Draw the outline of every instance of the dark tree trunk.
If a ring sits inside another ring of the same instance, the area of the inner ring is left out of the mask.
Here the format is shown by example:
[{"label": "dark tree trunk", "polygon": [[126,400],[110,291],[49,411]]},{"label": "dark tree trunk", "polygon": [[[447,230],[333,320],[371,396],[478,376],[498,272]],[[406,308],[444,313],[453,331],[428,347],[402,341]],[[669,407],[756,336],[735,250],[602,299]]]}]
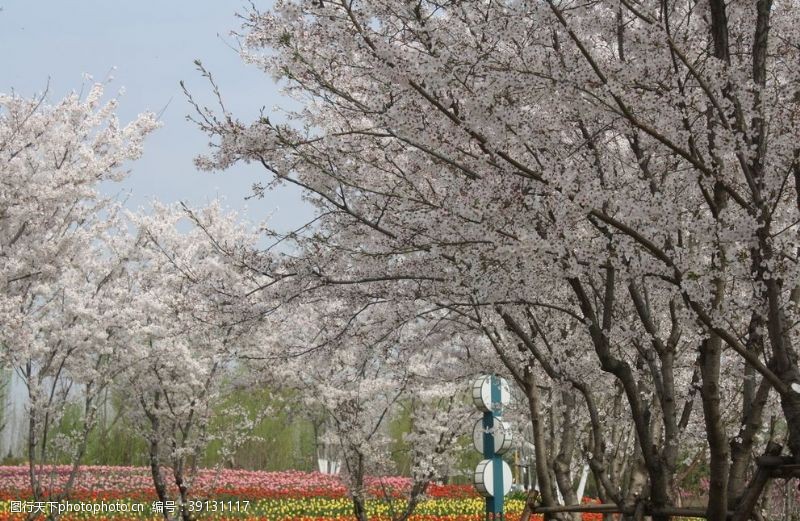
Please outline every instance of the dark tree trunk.
[{"label": "dark tree trunk", "polygon": [[[732,517],[732,521],[747,521],[752,517],[754,509],[762,495],[766,486],[770,479],[771,470],[763,466],[759,465],[755,474],[748,485]],[[775,456],[779,455],[782,449],[780,445],[770,442],[767,447],[765,452],[765,456]]]},{"label": "dark tree trunk", "polygon": [[727,497],[727,491],[729,468],[729,457],[728,442],[723,424],[719,383],[720,374],[721,340],[716,334],[702,342],[700,363],[702,379],[701,395],[710,454],[709,496],[707,510],[707,521],[726,521],[728,504]]}]

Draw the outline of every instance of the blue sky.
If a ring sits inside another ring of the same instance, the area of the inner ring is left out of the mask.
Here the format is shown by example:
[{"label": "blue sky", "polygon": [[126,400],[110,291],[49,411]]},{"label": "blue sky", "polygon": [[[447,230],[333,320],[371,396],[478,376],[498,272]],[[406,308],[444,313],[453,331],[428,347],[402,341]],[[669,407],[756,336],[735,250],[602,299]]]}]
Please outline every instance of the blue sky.
[{"label": "blue sky", "polygon": [[[107,87],[107,94],[112,95],[124,88],[118,113],[124,123],[146,109],[159,113],[166,106],[161,119],[164,126],[146,141],[144,157],[132,165],[132,174],[121,186],[103,187],[110,192],[124,191],[130,209],[148,205],[153,198],[166,202],[185,201],[193,205],[201,205],[217,197],[223,197],[226,205],[241,212],[250,221],[260,221],[272,214],[270,225],[283,230],[300,225],[310,217],[311,211],[301,200],[297,190],[287,188],[262,200],[243,201],[253,182],[266,176],[256,165],[243,165],[222,173],[197,172],[192,163],[193,156],[206,151],[207,139],[185,116],[192,112],[178,84],[182,79],[196,98],[209,104],[213,103],[209,86],[196,70],[193,60],[200,59],[220,86],[228,108],[243,121],[254,119],[262,106],[272,115],[274,106],[291,107],[294,102],[282,96],[268,75],[242,62],[235,50],[236,40],[229,33],[240,28],[236,13],[244,10],[246,4],[237,0],[161,0],[114,1],[102,0],[0,0],[0,92],[14,91],[27,97],[41,92],[49,82],[49,98],[54,101],[86,84],[84,73],[101,82],[111,75],[114,79]],[[267,8],[269,3],[257,2],[259,8]]]}]

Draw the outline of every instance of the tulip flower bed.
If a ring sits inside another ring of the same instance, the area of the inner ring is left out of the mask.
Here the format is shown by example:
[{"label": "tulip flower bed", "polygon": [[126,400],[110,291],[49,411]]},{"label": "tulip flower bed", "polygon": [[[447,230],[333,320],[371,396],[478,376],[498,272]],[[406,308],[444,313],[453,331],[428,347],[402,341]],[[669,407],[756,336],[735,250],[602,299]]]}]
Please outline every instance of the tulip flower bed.
[{"label": "tulip flower bed", "polygon": [[[192,490],[192,503],[196,518],[223,521],[231,520],[262,521],[341,521],[353,519],[351,502],[347,497],[345,487],[338,478],[322,474],[293,471],[283,472],[259,472],[236,470],[201,470],[196,478]],[[64,521],[74,521],[90,519],[112,519],[118,521],[163,519],[159,506],[168,511],[171,505],[158,505],[148,469],[135,467],[95,467],[83,467],[70,496],[72,504],[81,505],[84,511],[71,511],[59,517]],[[470,485],[431,485],[412,517],[411,521],[482,521],[484,503]],[[406,507],[405,496],[411,485],[409,478],[384,477],[367,480],[367,509],[370,520],[389,521]],[[21,503],[33,506],[27,467],[0,467],[0,521],[23,520],[29,514],[17,511]],[[55,466],[42,483],[48,494],[58,494],[66,482],[69,468]],[[511,499],[506,502],[507,519],[511,521],[519,517],[524,505],[520,499]],[[115,506],[113,511],[98,511],[102,504]],[[585,515],[587,521],[601,516]]]}]

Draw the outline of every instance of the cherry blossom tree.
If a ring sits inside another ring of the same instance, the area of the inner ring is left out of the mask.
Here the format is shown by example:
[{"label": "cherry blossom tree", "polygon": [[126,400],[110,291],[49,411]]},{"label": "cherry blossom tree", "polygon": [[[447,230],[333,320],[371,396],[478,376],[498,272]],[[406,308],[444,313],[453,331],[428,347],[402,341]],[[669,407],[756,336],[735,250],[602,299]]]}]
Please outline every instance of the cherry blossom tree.
[{"label": "cherry blossom tree", "polygon": [[[140,156],[143,138],[157,126],[153,114],[144,114],[122,127],[114,114],[116,100],[102,102],[103,86],[94,84],[84,97],[73,93],[52,106],[44,95],[32,100],[0,93],[0,283],[0,358],[3,366],[13,368],[27,388],[26,412],[28,417],[27,454],[34,500],[50,497],[45,485],[54,454],[66,454],[71,465],[69,480],[62,494],[68,494],[86,448],[87,438],[95,424],[99,397],[117,372],[127,314],[119,303],[125,300],[124,262],[129,248],[117,238],[118,210],[111,201],[98,195],[97,189],[100,182],[121,180],[127,172],[125,163]],[[52,432],[61,421],[67,405],[78,400],[82,413],[78,426],[53,440]]]},{"label": "cherry blossom tree", "polygon": [[[244,377],[238,353],[247,352],[262,338],[246,314],[267,312],[261,303],[248,306],[247,294],[263,282],[253,269],[256,236],[231,213],[223,213],[218,202],[197,211],[181,206],[154,205],[151,214],[130,215],[137,233],[135,256],[131,256],[129,270],[133,278],[128,363],[131,370],[116,383],[129,400],[126,405],[132,420],[148,443],[149,462],[155,489],[161,502],[176,501],[175,517],[190,520],[196,515],[189,506],[199,462],[212,441],[220,442],[222,453],[231,453],[248,439],[253,427],[268,410],[261,411],[256,417],[230,403],[222,411],[220,406],[233,391],[255,383]],[[170,519],[173,512],[164,510],[165,519]]]},{"label": "cherry blossom tree", "polygon": [[[414,314],[436,308],[483,332],[529,397],[536,446],[544,445],[544,426],[537,427],[537,375],[569,387],[561,402],[580,398],[592,423],[584,450],[598,484],[626,515],[666,519],[674,509],[673,485],[681,452],[699,439],[708,451],[710,486],[705,514],[710,519],[749,518],[768,476],[792,477],[774,466],[800,458],[800,374],[797,351],[798,243],[800,200],[797,73],[799,16],[797,2],[627,2],[389,2],[378,0],[309,2],[286,0],[265,13],[253,9],[245,18],[244,57],[286,83],[286,91],[305,103],[289,124],[276,124],[264,115],[250,124],[198,107],[198,124],[215,139],[211,155],[197,159],[201,168],[225,168],[238,160],[262,164],[274,183],[293,183],[305,189],[320,212],[313,232],[293,237],[305,255],[282,274],[329,288],[414,304]],[[645,483],[636,487],[605,481],[608,433],[597,402],[587,384],[598,372],[622,394],[636,439],[636,462]],[[775,400],[787,435],[768,444],[764,418]],[[557,502],[546,486],[541,496],[546,507]],[[537,449],[537,461],[548,461],[546,448]],[[758,466],[753,452],[766,451]],[[784,442],[790,456],[779,459]]]}]

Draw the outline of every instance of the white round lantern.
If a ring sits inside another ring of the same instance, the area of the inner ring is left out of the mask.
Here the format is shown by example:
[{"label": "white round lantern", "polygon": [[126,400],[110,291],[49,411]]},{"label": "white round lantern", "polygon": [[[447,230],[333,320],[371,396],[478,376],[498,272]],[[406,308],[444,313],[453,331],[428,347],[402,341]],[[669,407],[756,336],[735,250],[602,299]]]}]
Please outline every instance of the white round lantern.
[{"label": "white round lantern", "polygon": [[[494,438],[494,453],[500,455],[506,453],[512,446],[512,432],[510,424],[495,417],[493,420],[493,425],[491,434]],[[475,448],[480,454],[484,454],[484,434],[486,431],[483,425],[483,420],[478,420],[474,426],[473,431],[473,443]]]},{"label": "white round lantern", "polygon": [[[473,481],[475,486],[479,493],[486,497],[494,497],[493,485],[494,481],[494,475],[493,460],[489,459],[485,459],[480,462],[476,468]],[[502,491],[504,496],[510,491],[512,484],[512,474],[510,466],[504,461],[501,461],[502,471]]]},{"label": "white round lantern", "polygon": [[473,401],[477,408],[485,412],[491,412],[501,408],[510,402],[510,395],[509,384],[505,379],[498,377],[500,390],[500,401],[496,403],[492,401],[491,387],[491,380],[492,376],[488,375],[484,375],[476,379],[472,387],[472,395]]}]

